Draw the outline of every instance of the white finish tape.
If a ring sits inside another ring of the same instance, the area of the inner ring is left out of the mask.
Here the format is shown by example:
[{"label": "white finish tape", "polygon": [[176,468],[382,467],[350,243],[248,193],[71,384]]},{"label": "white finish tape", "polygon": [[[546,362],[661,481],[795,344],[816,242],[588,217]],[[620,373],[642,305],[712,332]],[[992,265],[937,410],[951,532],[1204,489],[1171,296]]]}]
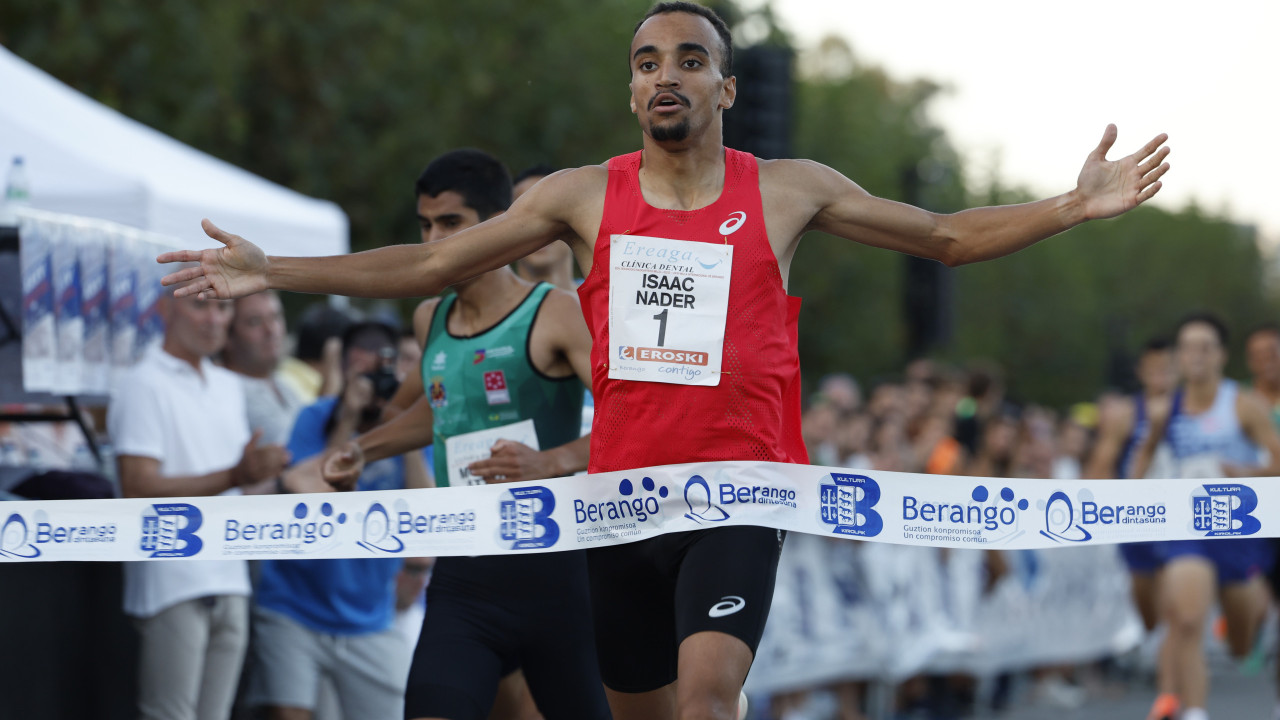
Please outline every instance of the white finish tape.
[{"label": "white finish tape", "polygon": [[1083,480],[995,479],[865,471],[780,463],[718,462],[685,464],[512,484],[420,490],[264,496],[11,502],[0,505],[0,561],[104,561],[245,558],[493,555],[580,549],[632,542],[666,533],[729,525],[754,525],[812,534],[916,546],[1027,549],[1140,541],[1280,535],[1280,490],[1274,477],[1237,480]]}]

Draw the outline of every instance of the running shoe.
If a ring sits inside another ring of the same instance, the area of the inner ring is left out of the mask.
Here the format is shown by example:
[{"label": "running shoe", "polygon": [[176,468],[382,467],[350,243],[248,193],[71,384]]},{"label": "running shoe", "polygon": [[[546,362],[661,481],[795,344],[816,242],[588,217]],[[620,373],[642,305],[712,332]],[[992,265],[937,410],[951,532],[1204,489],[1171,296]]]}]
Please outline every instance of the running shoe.
[{"label": "running shoe", "polygon": [[1180,704],[1177,696],[1171,693],[1165,693],[1159,695],[1155,700],[1147,717],[1147,720],[1177,720],[1180,709]]}]

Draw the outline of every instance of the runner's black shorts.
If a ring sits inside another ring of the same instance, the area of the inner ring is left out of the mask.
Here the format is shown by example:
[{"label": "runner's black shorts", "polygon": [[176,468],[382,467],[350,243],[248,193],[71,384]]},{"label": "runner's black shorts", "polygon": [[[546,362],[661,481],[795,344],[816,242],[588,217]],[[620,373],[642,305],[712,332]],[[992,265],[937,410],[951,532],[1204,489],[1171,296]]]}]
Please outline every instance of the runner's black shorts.
[{"label": "runner's black shorts", "polygon": [[447,718],[451,720],[486,720],[492,707],[500,679],[521,667],[535,703],[545,720],[608,720],[610,715],[598,670],[591,627],[585,558],[582,550],[509,556],[439,558],[427,590],[427,612],[410,670],[405,699],[405,718]]},{"label": "runner's black shorts", "polygon": [[678,645],[687,637],[703,631],[719,631],[742,640],[754,654],[759,644],[772,600],[784,532],[767,527],[733,526],[664,535],[635,543],[590,549],[587,555],[600,673],[606,686],[617,692],[636,693],[658,689],[677,680]]}]

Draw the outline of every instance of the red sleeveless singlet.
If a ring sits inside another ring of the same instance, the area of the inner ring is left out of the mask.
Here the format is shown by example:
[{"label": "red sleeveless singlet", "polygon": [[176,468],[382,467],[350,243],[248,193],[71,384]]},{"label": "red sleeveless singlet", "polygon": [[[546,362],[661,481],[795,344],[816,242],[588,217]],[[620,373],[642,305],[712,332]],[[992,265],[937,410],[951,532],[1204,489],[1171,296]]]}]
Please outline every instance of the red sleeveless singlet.
[{"label": "red sleeveless singlet", "polygon": [[[800,431],[800,373],[797,346],[797,324],[800,300],[785,294],[778,265],[765,232],[757,160],[750,154],[725,148],[726,171],[722,195],[708,207],[690,211],[655,209],[642,196],[638,175],[643,152],[611,158],[602,222],[597,236],[591,272],[579,290],[584,316],[593,336],[592,375],[595,406],[589,466],[592,473],[698,461],[745,460],[808,463]],[[611,354],[609,323],[610,239],[614,233],[712,243],[729,243],[734,247],[720,385],[704,387],[610,379],[607,372]],[[745,218],[729,235],[720,232],[743,214]]]}]

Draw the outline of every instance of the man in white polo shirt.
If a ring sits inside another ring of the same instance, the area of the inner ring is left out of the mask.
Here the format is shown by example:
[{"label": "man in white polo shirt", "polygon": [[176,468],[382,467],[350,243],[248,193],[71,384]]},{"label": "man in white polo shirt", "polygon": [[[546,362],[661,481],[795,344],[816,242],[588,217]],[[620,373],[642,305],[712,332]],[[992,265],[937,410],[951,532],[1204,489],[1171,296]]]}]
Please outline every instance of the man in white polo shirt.
[{"label": "man in white polo shirt", "polygon": [[[289,457],[280,445],[258,445],[258,434],[250,435],[240,381],[233,373],[212,364],[207,358],[223,348],[232,311],[230,302],[177,299],[168,293],[159,306],[167,328],[162,345],[149,348],[139,362],[123,376],[112,397],[108,425],[116,451],[122,493],[127,497],[152,498],[271,492]],[[229,716],[248,637],[249,578],[245,561],[127,562],[126,566],[124,611],[135,618],[140,637],[139,716],[143,720],[225,720]],[[169,517],[175,509],[160,503],[154,509],[179,539],[190,525]]]}]

